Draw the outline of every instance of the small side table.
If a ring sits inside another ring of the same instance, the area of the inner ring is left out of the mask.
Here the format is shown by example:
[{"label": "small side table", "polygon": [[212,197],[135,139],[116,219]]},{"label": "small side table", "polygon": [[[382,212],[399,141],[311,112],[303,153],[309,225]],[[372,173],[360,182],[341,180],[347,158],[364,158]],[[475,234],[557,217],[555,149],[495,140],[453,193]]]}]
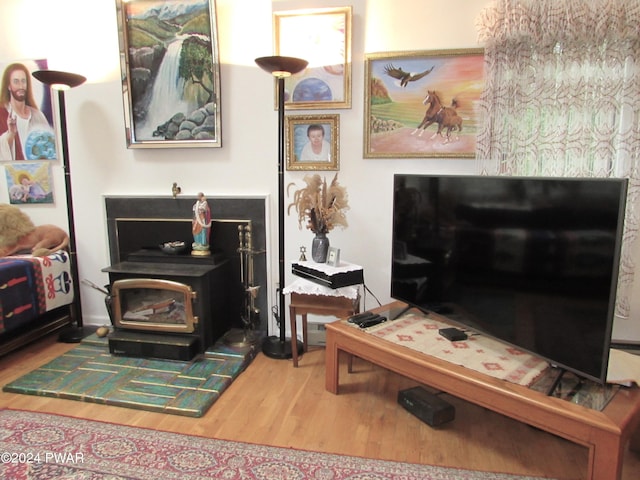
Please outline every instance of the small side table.
[{"label": "small side table", "polygon": [[290,293],[290,318],[293,366],[298,367],[298,351],[296,347],[297,337],[297,314],[302,316],[303,351],[307,352],[308,348],[307,337],[307,315],[310,314],[335,316],[341,318],[349,316],[359,312],[360,300],[360,289],[356,286],[344,287],[337,289],[332,289],[311,283],[307,280],[301,278],[285,288],[284,293]]}]

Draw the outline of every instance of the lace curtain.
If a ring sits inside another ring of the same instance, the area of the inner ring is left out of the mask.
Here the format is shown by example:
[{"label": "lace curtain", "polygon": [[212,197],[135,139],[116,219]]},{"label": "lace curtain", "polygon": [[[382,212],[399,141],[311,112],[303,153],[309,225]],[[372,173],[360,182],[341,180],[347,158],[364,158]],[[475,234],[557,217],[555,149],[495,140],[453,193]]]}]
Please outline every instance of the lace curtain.
[{"label": "lace curtain", "polygon": [[480,106],[482,120],[477,141],[477,166],[480,174],[566,177],[617,177],[630,179],[616,310],[617,316],[626,317],[629,313],[629,299],[635,268],[632,256],[638,236],[638,215],[640,188],[640,0],[497,0],[484,9],[477,18],[479,40],[485,44],[485,63],[486,83]]}]

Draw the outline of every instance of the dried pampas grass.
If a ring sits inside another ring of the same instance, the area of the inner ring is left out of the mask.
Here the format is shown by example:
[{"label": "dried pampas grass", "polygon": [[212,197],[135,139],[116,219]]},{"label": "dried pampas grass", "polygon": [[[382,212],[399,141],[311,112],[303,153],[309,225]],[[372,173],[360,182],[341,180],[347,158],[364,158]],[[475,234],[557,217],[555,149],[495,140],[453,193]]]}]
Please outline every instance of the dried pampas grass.
[{"label": "dried pampas grass", "polygon": [[[337,172],[329,185],[318,174],[306,175],[303,179],[307,187],[296,190],[293,195],[293,202],[288,206],[287,213],[290,214],[292,207],[297,211],[299,227],[306,223],[306,228],[315,233],[327,233],[337,226],[344,228],[348,226],[345,211],[349,209],[347,192],[345,187],[339,185]],[[289,187],[295,184],[291,183],[286,189],[289,196]]]}]

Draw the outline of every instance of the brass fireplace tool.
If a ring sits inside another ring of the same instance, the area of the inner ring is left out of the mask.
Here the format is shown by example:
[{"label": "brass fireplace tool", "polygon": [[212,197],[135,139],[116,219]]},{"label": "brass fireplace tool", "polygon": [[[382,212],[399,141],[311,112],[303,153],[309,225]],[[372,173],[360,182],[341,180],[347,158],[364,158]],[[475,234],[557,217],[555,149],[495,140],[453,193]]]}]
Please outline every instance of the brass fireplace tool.
[{"label": "brass fireplace tool", "polygon": [[253,246],[251,224],[238,226],[239,244],[238,251],[240,255],[240,274],[242,286],[244,290],[243,303],[241,318],[243,325],[242,331],[230,331],[224,336],[225,343],[235,346],[255,345],[259,339],[256,333],[256,328],[260,323],[260,310],[256,306],[256,300],[261,286],[254,285],[254,256],[265,251],[254,251]]}]

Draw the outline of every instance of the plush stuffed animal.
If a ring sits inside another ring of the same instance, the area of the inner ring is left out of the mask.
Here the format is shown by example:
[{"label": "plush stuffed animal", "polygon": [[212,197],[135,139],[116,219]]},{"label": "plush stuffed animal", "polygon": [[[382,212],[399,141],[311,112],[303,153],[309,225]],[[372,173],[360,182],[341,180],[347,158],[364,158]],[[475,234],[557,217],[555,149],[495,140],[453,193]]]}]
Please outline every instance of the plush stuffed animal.
[{"label": "plush stuffed animal", "polygon": [[56,251],[68,247],[69,237],[65,231],[54,225],[47,225],[35,226],[29,217],[17,207],[6,204],[0,204],[0,258],[24,251],[29,251],[35,256],[44,256]]}]

